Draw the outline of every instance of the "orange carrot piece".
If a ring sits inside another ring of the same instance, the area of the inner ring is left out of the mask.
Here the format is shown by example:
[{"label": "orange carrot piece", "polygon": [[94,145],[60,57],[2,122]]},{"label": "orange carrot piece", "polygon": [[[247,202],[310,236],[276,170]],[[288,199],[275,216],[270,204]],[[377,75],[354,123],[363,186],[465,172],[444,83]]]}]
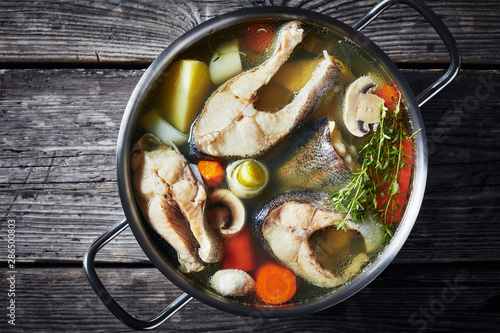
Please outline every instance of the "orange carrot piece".
[{"label": "orange carrot piece", "polygon": [[402,143],[403,147],[404,159],[405,164],[399,173],[398,178],[399,188],[401,192],[406,194],[408,192],[410,179],[411,175],[411,169],[414,162],[413,149],[412,143],[411,139],[404,138]]},{"label": "orange carrot piece", "polygon": [[216,186],[220,184],[224,178],[224,170],[222,166],[219,162],[213,161],[208,161],[200,160],[197,165],[199,171],[208,186]]},{"label": "orange carrot piece", "polygon": [[225,241],[225,248],[226,250],[223,265],[223,269],[238,269],[247,272],[253,271],[256,267],[256,263],[252,241],[251,231],[248,227],[244,227],[239,233]]},{"label": "orange carrot piece", "polygon": [[278,264],[272,262],[263,265],[258,270],[256,274],[256,291],[261,300],[269,304],[281,304],[286,302],[292,298],[296,292],[296,276],[288,269]]},{"label": "orange carrot piece", "polygon": [[271,43],[272,39],[273,39],[274,33],[271,26],[267,24],[253,24],[248,30],[245,36],[245,42],[249,49],[255,52],[259,52],[263,51],[268,48]]},{"label": "orange carrot piece", "polygon": [[385,85],[383,86],[377,90],[376,95],[384,99],[385,101],[384,106],[390,110],[394,110],[399,99],[399,93],[397,89],[391,85]]},{"label": "orange carrot piece", "polygon": [[[399,188],[394,200],[389,202],[390,184],[388,183],[384,183],[378,188],[377,195],[377,207],[382,208],[388,212],[381,217],[381,221],[386,224],[398,223],[401,221],[403,213],[403,208],[407,197],[414,158],[413,153],[413,148],[411,139],[404,138],[402,143],[404,156],[404,165],[399,172],[398,177],[398,182]],[[389,205],[389,207],[385,206]]]}]

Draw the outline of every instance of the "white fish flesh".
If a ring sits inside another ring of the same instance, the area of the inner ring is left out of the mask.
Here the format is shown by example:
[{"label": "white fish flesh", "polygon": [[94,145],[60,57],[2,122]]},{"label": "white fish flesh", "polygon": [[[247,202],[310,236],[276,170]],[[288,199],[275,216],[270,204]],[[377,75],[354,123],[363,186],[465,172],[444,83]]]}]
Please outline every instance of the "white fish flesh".
[{"label": "white fish flesh", "polygon": [[186,160],[178,150],[167,146],[161,143],[152,135],[146,133],[135,145],[132,151],[132,163],[134,191],[143,215],[150,224],[177,252],[181,272],[201,271],[204,267],[203,262],[212,263],[220,261],[223,255],[222,241],[215,231],[208,224],[205,217],[205,209],[207,198],[204,186],[195,177]]},{"label": "white fish flesh", "polygon": [[277,112],[262,111],[256,110],[253,104],[256,99],[259,88],[267,84],[289,57],[297,45],[302,41],[304,32],[297,20],[287,24],[282,30],[278,38],[276,51],[269,59],[259,66],[253,69],[242,73],[229,80],[217,89],[207,101],[203,110],[191,129],[190,143],[193,150],[213,157],[233,158],[254,157],[262,154],[280,141],[303,121],[314,114],[318,107],[322,98],[327,95],[340,77],[340,71],[331,56],[324,52],[325,58],[318,65],[310,79],[290,103]]},{"label": "white fish flesh", "polygon": [[343,270],[335,272],[322,266],[315,253],[309,239],[313,233],[331,226],[342,220],[344,216],[335,212],[312,203],[316,198],[303,193],[293,194],[289,193],[277,198],[266,205],[256,217],[257,228],[267,243],[267,247],[274,256],[297,275],[317,286],[331,288],[342,285],[360,271],[360,270],[369,260],[366,253],[359,253],[353,257]]}]

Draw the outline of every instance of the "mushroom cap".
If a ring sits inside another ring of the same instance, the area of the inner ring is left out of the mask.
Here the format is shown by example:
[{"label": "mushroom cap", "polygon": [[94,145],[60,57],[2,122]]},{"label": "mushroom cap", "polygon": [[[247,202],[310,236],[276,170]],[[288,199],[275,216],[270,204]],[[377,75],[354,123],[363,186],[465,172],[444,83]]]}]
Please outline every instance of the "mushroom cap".
[{"label": "mushroom cap", "polygon": [[350,133],[358,137],[361,137],[365,135],[370,131],[369,124],[379,123],[380,107],[384,105],[384,99],[372,93],[371,90],[377,86],[370,76],[362,76],[355,80],[348,88],[346,93],[344,109],[344,122]]},{"label": "mushroom cap", "polygon": [[210,284],[212,288],[220,294],[224,296],[244,296],[251,292],[255,287],[255,280],[247,273],[241,270],[235,269],[224,269],[216,272],[210,279]]},{"label": "mushroom cap", "polygon": [[210,223],[211,223],[213,227],[218,228],[221,234],[225,237],[231,236],[242,230],[246,223],[246,210],[241,200],[233,193],[227,189],[217,189],[210,194],[210,201],[211,207],[209,211],[209,215],[211,219]]}]

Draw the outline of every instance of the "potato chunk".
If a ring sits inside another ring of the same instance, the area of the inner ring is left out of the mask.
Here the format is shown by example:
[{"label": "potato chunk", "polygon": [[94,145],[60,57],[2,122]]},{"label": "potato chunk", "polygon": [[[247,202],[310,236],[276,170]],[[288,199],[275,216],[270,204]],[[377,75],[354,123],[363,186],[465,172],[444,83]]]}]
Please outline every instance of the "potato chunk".
[{"label": "potato chunk", "polygon": [[239,45],[237,40],[233,40],[222,44],[218,47],[219,54],[214,54],[210,62],[209,68],[211,79],[214,84],[218,85],[224,82],[242,72],[242,64],[239,51]]},{"label": "potato chunk", "polygon": [[174,63],[168,72],[162,83],[161,89],[161,97],[163,108],[164,118],[180,132],[187,132],[195,116],[201,109],[207,98],[211,88],[211,81],[208,66],[204,63],[197,60],[183,59]]}]

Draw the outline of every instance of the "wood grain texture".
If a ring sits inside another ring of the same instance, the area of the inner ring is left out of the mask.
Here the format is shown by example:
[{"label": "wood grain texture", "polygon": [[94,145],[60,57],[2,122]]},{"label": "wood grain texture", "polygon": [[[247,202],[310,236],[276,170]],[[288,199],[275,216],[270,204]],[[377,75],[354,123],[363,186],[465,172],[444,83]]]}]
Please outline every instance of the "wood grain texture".
[{"label": "wood grain texture", "polygon": [[[0,305],[4,310],[0,324],[0,332],[131,332],[111,314],[98,298],[85,277],[80,265],[84,252],[93,241],[124,216],[118,193],[115,160],[116,141],[122,115],[129,96],[149,63],[167,46],[186,31],[211,18],[243,7],[288,6],[313,10],[352,25],[379,0],[202,0],[192,1],[168,0],[56,1],[18,1],[0,0],[0,256],[2,291]],[[226,313],[194,300],[157,331],[168,332],[498,332],[500,327],[500,239],[498,210],[500,199],[500,70],[500,14],[500,1],[424,0],[439,16],[457,40],[467,69],[460,72],[456,80],[421,108],[427,134],[429,153],[429,174],[423,205],[412,233],[395,259],[370,285],[344,302],[320,312],[295,318],[271,319],[256,315],[249,318]],[[97,257],[98,274],[117,301],[134,316],[149,320],[182,292],[152,266],[128,228],[100,251]],[[446,50],[432,28],[416,13],[404,6],[393,6],[362,31],[385,51],[401,68],[416,95],[441,75],[448,61]],[[16,220],[16,328],[6,324],[7,252],[6,222],[10,218]]]},{"label": "wood grain texture", "polygon": [[[461,264],[452,265],[392,265],[367,287],[349,299],[335,306],[317,313],[294,318],[276,319],[265,318],[258,313],[251,317],[244,317],[226,313],[194,300],[178,313],[167,323],[159,328],[159,332],[208,332],[212,331],[233,332],[390,332],[413,331],[424,329],[431,331],[464,332],[495,332],[500,324],[498,299],[500,284],[496,275],[497,269],[488,265]],[[103,305],[89,285],[80,267],[68,267],[63,271],[47,268],[18,268],[17,280],[16,307],[16,332],[51,331],[94,332],[130,332]],[[98,273],[114,298],[131,314],[142,319],[150,319],[182,293],[154,268],[114,268],[98,268]],[[3,319],[0,324],[0,331],[9,328]],[[5,281],[7,275],[2,272],[0,278]]]},{"label": "wood grain texture", "polygon": [[[319,0],[308,1],[290,0],[226,0],[220,1],[202,0],[193,2],[164,0],[154,2],[142,1],[112,1],[108,2],[80,1],[67,2],[55,1],[0,1],[0,62],[12,66],[31,66],[35,63],[66,63],[95,64],[100,62],[112,66],[129,66],[133,63],[143,65],[151,62],[163,49],[189,29],[213,17],[244,7],[269,6],[284,6],[304,8],[330,16],[351,25],[376,4],[376,0],[363,1],[341,0],[337,1]],[[500,34],[500,3],[495,0],[481,1],[481,5],[468,1],[443,1],[427,0],[427,4],[432,8],[448,27],[456,39],[463,55],[464,64],[500,64],[500,57],[497,51],[500,46],[500,39],[492,37]],[[382,15],[365,29],[364,33],[382,48],[395,61],[401,63],[448,63],[448,56],[444,46],[430,26],[416,13],[404,6],[395,6]]]},{"label": "wood grain texture", "polygon": [[[0,76],[0,86],[5,87],[0,94],[2,157],[0,164],[2,190],[2,214],[18,220],[17,239],[19,245],[18,258],[28,257],[32,260],[80,260],[86,247],[105,230],[123,217],[116,184],[116,164],[115,160],[116,142],[119,126],[125,105],[134,87],[144,71],[98,70],[4,70]],[[102,252],[120,260],[146,260],[130,231],[119,239],[125,245],[115,252],[109,254],[110,247]],[[81,228],[89,230],[90,234],[81,234]]]},{"label": "wood grain texture", "polygon": [[[116,141],[122,114],[130,93],[143,72],[142,70],[82,69],[12,69],[1,71],[0,86],[5,87],[0,93],[1,150],[0,155],[0,215],[3,219],[12,218],[17,219],[18,260],[22,262],[78,262],[91,242],[124,216],[117,190],[115,156]],[[495,212],[500,201],[500,171],[498,130],[500,123],[499,105],[500,71],[461,71],[455,81],[422,108],[429,144],[429,174],[423,205],[414,229],[402,250],[396,259],[397,263],[414,263],[460,261],[497,261],[500,256],[499,216]],[[148,262],[131,232],[127,230],[102,251],[97,260],[105,262]],[[415,93],[421,91],[440,75],[442,71],[426,70],[403,70]],[[0,255],[4,258],[5,248],[0,246]],[[2,233],[0,243],[6,238]]]}]

